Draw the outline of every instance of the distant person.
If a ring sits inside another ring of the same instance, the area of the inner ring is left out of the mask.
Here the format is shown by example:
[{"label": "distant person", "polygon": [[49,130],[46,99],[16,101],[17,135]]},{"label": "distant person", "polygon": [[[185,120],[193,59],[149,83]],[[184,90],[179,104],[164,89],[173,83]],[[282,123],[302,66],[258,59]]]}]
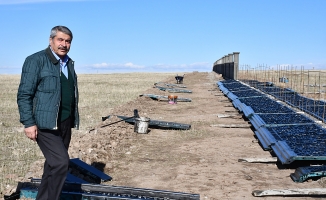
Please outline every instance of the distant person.
[{"label": "distant person", "polygon": [[56,26],[51,29],[49,41],[49,45],[46,49],[33,54],[27,57],[23,65],[20,83],[18,90],[17,99],[20,117],[20,121],[24,126],[25,135],[32,140],[37,142],[45,158],[44,169],[41,182],[36,199],[43,200],[58,200],[68,171],[69,161],[68,149],[71,138],[71,128],[79,128],[78,98],[77,77],[74,68],[74,62],[68,55],[73,37],[72,33],[66,26]]}]

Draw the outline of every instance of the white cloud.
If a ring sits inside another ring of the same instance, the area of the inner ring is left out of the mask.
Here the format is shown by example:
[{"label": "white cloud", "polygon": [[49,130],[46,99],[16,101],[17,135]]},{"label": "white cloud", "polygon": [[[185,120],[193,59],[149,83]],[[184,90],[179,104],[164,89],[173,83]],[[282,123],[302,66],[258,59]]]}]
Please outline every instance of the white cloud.
[{"label": "white cloud", "polygon": [[99,63],[83,66],[86,67],[96,69],[105,69],[109,70],[124,69],[142,69],[146,67],[141,65],[136,65],[130,62],[124,63],[125,64],[108,63],[102,62],[104,63]]},{"label": "white cloud", "polygon": [[[142,72],[173,72],[178,73],[198,71],[201,72],[208,72],[212,71],[212,63],[204,62],[199,62],[187,64],[168,64],[160,63],[152,65],[143,65],[135,64],[131,62],[121,63],[111,63],[101,62],[103,63],[98,63],[81,66],[76,65],[75,67],[77,73],[85,73],[89,74],[96,73],[119,73]],[[0,74],[21,74],[21,66],[18,67],[0,66]]]},{"label": "white cloud", "polygon": [[91,66],[95,68],[104,68],[109,67],[109,64],[105,63],[101,63],[97,64],[92,64]]},{"label": "white cloud", "polygon": [[125,63],[125,64],[121,66],[126,67],[128,67],[134,69],[143,69],[146,67],[141,65],[136,65],[130,62],[127,62],[129,63]]},{"label": "white cloud", "polygon": [[210,63],[204,62],[200,62],[188,64],[165,64],[161,63],[153,65],[147,65],[149,66],[135,64],[131,62],[123,63],[110,63],[102,62],[104,63],[99,63],[87,65],[80,67],[76,66],[77,70],[79,68],[80,71],[87,71],[88,73],[101,72],[182,72],[203,71],[211,71],[212,69],[212,64]]},{"label": "white cloud", "polygon": [[20,74],[21,72],[21,67],[17,67],[17,66],[15,67],[11,66],[13,67],[7,66],[0,66],[0,74]]}]

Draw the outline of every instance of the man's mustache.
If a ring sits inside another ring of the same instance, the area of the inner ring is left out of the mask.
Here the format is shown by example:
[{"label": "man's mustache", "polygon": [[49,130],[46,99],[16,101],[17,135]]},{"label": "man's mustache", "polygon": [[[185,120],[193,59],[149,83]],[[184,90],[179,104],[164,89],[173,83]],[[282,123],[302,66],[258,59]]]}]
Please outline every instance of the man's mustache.
[{"label": "man's mustache", "polygon": [[65,50],[67,50],[67,47],[59,46],[58,49]]}]

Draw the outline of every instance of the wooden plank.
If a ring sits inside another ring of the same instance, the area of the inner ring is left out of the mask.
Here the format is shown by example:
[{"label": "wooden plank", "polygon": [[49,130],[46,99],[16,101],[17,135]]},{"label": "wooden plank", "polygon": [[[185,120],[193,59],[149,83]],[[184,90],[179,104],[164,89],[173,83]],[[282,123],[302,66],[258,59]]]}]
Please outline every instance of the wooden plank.
[{"label": "wooden plank", "polygon": [[220,100],[217,102],[231,102],[231,101],[227,99],[225,100]]},{"label": "wooden plank", "polygon": [[227,110],[224,112],[233,113],[239,113],[239,111],[237,110]]},{"label": "wooden plank", "polygon": [[326,196],[326,188],[312,188],[308,189],[280,189],[262,190],[255,190],[252,192],[253,196]]},{"label": "wooden plank", "polygon": [[243,116],[240,114],[217,114],[218,119],[219,118],[223,118],[236,117]]},{"label": "wooden plank", "polygon": [[277,161],[277,157],[270,157],[268,158],[244,158],[238,159],[238,162],[242,162],[257,163],[276,163]]},{"label": "wooden plank", "polygon": [[251,127],[251,124],[214,124],[209,126],[214,127],[230,128],[247,128]]}]

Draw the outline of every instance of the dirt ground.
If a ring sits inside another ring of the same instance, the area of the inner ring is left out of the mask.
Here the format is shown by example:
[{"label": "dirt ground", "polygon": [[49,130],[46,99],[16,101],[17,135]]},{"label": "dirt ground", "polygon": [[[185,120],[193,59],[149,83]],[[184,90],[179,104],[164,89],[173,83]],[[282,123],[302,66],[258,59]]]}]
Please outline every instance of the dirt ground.
[{"label": "dirt ground", "polygon": [[[200,199],[285,199],[315,199],[311,197],[284,197],[280,196],[264,197],[254,197],[251,192],[255,190],[278,189],[321,188],[320,180],[314,181],[310,180],[302,183],[295,183],[289,176],[295,169],[274,163],[255,163],[239,162],[238,159],[249,158],[272,158],[272,153],[263,150],[254,135],[253,131],[250,127],[236,128],[225,128],[217,126],[223,124],[240,124],[245,125],[249,124],[217,87],[216,82],[223,79],[213,72],[195,72],[186,74],[182,84],[193,93],[172,93],[181,98],[190,98],[192,102],[179,102],[175,104],[170,104],[166,101],[157,101],[145,96],[141,96],[125,105],[119,106],[113,110],[112,115],[132,116],[134,108],[138,110],[140,116],[147,117],[153,120],[157,120],[188,124],[192,125],[190,130],[178,130],[155,128],[150,128],[147,134],[134,133],[134,126],[113,116],[104,122],[94,126],[94,130],[90,130],[90,134],[77,134],[73,136],[70,151],[71,158],[78,157],[86,162],[104,170],[113,180],[104,184],[191,193],[200,194]],[[171,93],[150,87],[143,94],[167,95]],[[218,114],[234,115],[233,117],[219,118]],[[173,77],[165,82],[175,84],[175,79]],[[36,171],[42,172],[36,166],[43,166],[39,163],[35,163]]]}]

